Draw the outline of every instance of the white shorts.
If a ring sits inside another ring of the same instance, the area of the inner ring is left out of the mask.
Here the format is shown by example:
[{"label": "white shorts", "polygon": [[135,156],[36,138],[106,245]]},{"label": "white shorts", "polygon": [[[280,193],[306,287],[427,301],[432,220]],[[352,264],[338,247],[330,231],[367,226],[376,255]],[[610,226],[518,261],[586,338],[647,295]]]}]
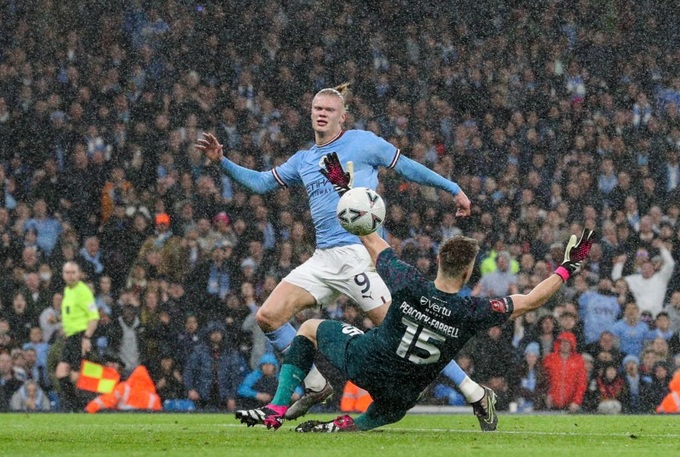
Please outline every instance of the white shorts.
[{"label": "white shorts", "polygon": [[363,311],[367,312],[391,301],[391,295],[386,285],[375,269],[367,250],[361,245],[348,245],[339,247],[324,249],[316,249],[312,257],[296,268],[283,279],[288,282],[307,290],[316,300],[318,305],[331,304],[341,293],[355,300]]}]

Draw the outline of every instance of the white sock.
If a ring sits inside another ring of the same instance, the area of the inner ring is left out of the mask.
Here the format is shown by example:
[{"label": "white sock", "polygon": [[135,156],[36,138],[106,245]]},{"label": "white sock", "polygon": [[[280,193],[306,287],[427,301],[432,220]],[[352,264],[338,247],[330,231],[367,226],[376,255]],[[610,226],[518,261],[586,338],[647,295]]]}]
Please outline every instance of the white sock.
[{"label": "white sock", "polygon": [[477,401],[481,400],[485,392],[482,387],[467,376],[466,376],[458,387],[461,391],[465,397],[468,403],[473,403]]},{"label": "white sock", "polygon": [[321,391],[326,385],[327,381],[316,367],[314,364],[312,368],[305,378],[304,381],[305,388],[309,389],[315,392]]}]

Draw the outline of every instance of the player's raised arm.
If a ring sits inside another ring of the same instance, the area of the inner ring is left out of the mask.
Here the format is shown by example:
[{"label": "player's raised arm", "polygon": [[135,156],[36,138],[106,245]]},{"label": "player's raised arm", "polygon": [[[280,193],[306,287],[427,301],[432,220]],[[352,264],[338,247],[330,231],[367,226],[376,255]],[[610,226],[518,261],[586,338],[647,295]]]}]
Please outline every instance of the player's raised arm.
[{"label": "player's raised arm", "polygon": [[587,257],[593,242],[591,238],[593,234],[592,230],[584,229],[582,233],[581,238],[577,241],[576,235],[572,235],[565,249],[564,261],[555,271],[552,275],[537,285],[530,293],[525,295],[521,294],[511,295],[514,306],[514,311],[510,318],[514,319],[532,310],[539,308],[549,300],[573,274],[579,271],[584,261]]},{"label": "player's raised arm", "polygon": [[445,178],[421,164],[409,158],[402,155],[395,165],[394,170],[408,180],[418,184],[430,186],[444,190],[454,195],[454,200],[457,206],[456,216],[465,217],[471,215],[470,201],[465,194],[456,183]]},{"label": "player's raised arm", "polygon": [[222,170],[237,182],[253,192],[258,193],[264,193],[286,185],[282,181],[276,178],[274,170],[265,172],[254,171],[238,165],[223,156],[223,146],[212,133],[203,132],[203,137],[197,141],[196,148],[204,153],[206,157],[212,162],[221,166]]}]

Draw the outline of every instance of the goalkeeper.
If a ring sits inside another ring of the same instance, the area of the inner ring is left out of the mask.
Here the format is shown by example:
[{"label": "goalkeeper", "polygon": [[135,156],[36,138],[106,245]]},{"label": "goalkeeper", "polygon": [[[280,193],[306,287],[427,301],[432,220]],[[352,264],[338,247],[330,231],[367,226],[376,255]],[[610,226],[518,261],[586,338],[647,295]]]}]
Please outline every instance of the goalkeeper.
[{"label": "goalkeeper", "polygon": [[476,240],[458,235],[443,243],[438,256],[438,271],[436,279],[431,282],[424,279],[417,269],[399,260],[386,242],[375,233],[360,238],[393,294],[395,304],[391,306],[382,325],[363,333],[359,329],[338,321],[311,319],[303,323],[287,354],[279,376],[279,385],[272,403],[262,408],[236,411],[236,418],[249,425],[263,424],[276,430],[283,424],[292,393],[311,367],[317,349],[347,378],[370,393],[374,401],[365,413],[354,419],[346,414],[328,422],[308,421],[295,428],[300,432],[364,431],[399,421],[418,400],[420,395],[471,337],[480,331],[516,318],[543,305],[580,268],[592,245],[592,231],[584,230],[579,241],[574,234],[567,245],[563,262],[550,277],[544,280],[525,296],[517,294],[499,298],[461,297],[458,292],[470,278],[479,248]]},{"label": "goalkeeper", "polygon": [[[304,185],[308,194],[312,218],[315,226],[317,248],[312,257],[294,270],[281,281],[260,308],[256,316],[258,324],[276,349],[284,353],[295,337],[296,330],[288,321],[297,313],[304,309],[331,303],[340,293],[351,297],[376,326],[382,323],[392,298],[384,282],[376,272],[369,256],[357,237],[346,232],[340,225],[336,217],[336,208],[340,195],[354,185],[376,189],[378,183],[378,167],[385,167],[394,170],[409,181],[438,188],[450,193],[457,207],[456,214],[464,217],[470,215],[470,201],[457,184],[446,179],[422,165],[402,155],[399,149],[385,140],[368,131],[354,130],[345,131],[342,127],[346,117],[345,96],[347,84],[334,88],[327,88],[318,92],[312,100],[311,119],[316,143],[309,149],[298,151],[284,163],[267,172],[254,171],[237,165],[223,156],[223,148],[214,135],[206,133],[196,146],[211,161],[221,165],[222,170],[236,181],[256,194],[296,185]],[[495,428],[495,421],[488,417],[488,407],[494,400],[493,392],[475,383],[456,365],[453,369],[454,381],[469,402],[486,406],[476,410],[483,429]],[[287,419],[293,419],[304,415],[313,404],[327,400],[333,393],[330,385],[314,367],[305,379],[303,396],[288,410]],[[346,172],[341,163],[348,164]]]}]

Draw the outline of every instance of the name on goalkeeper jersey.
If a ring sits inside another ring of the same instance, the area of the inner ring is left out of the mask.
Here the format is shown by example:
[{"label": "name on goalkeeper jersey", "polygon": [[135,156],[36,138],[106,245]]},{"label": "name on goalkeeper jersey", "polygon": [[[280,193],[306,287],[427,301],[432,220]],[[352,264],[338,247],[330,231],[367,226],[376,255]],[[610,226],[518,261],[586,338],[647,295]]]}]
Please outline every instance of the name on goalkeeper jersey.
[{"label": "name on goalkeeper jersey", "polygon": [[400,306],[400,310],[404,314],[433,330],[448,337],[458,338],[459,334],[459,328],[448,325],[438,320],[433,318],[409,305],[407,302],[403,302]]}]

